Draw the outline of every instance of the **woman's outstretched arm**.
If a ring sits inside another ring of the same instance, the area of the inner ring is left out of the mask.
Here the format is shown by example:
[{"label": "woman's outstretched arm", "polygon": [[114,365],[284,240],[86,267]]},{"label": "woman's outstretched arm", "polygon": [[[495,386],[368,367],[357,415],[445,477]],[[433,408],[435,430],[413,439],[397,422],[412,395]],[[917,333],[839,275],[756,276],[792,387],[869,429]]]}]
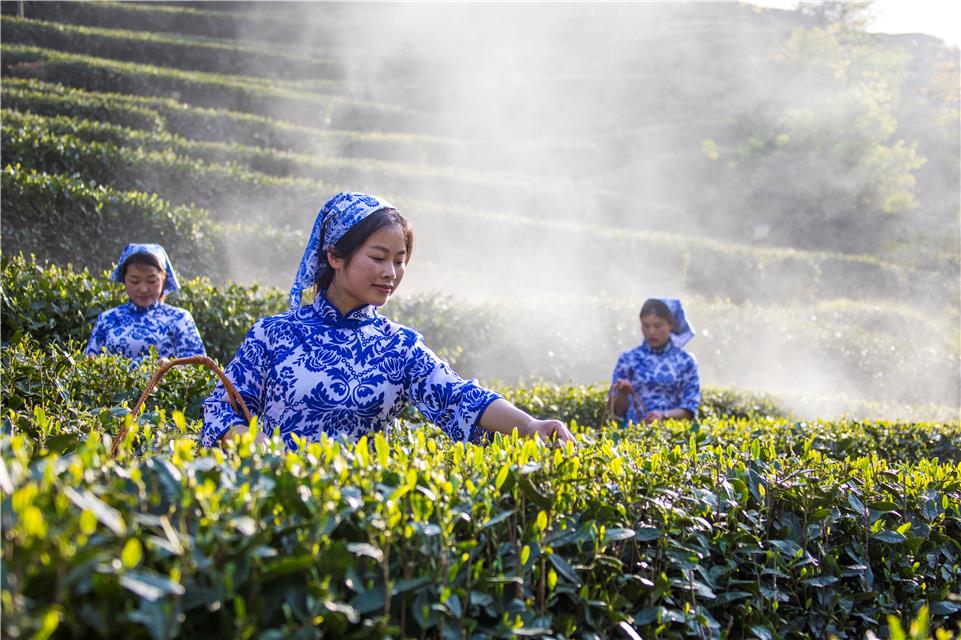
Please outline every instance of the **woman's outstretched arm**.
[{"label": "woman's outstretched arm", "polygon": [[516,427],[520,435],[530,437],[539,437],[545,440],[553,438],[563,442],[569,441],[576,444],[574,437],[562,421],[554,419],[536,419],[504,399],[499,398],[490,404],[481,415],[479,423],[482,428],[500,433],[509,434]]}]

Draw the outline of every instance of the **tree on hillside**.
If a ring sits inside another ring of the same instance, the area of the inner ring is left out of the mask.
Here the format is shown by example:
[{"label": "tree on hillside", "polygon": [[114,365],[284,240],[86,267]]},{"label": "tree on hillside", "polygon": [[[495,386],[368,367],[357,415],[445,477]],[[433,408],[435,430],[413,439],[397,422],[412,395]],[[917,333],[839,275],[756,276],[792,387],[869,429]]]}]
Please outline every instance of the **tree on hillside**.
[{"label": "tree on hillside", "polygon": [[871,12],[873,5],[873,0],[861,0],[857,1],[841,0],[821,0],[817,1],[800,1],[797,8],[800,13],[815,18],[821,26],[837,25],[850,30],[863,30],[871,19]]},{"label": "tree on hillside", "polygon": [[740,234],[749,235],[761,226],[765,240],[807,248],[873,253],[881,250],[899,217],[917,207],[916,172],[926,163],[915,142],[900,135],[896,114],[908,56],[900,49],[882,46],[862,32],[851,27],[859,13],[840,7],[822,7],[830,22],[822,26],[795,29],[773,58],[774,82],[769,99],[741,121],[725,169],[728,183],[736,186],[725,193],[729,206],[740,212]]}]

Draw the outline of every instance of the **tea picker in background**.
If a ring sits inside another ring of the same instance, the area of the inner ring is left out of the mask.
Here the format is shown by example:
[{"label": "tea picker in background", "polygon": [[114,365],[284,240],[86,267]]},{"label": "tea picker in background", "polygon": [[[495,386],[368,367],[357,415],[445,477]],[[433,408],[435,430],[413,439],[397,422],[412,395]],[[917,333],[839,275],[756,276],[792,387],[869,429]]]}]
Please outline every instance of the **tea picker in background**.
[{"label": "tea picker in background", "polygon": [[205,355],[205,350],[193,318],[187,310],[165,304],[165,297],[179,289],[175,273],[163,247],[158,244],[127,244],[110,278],[125,285],[129,302],[100,313],[84,353],[93,357],[103,351],[128,357],[137,362],[149,353],[150,347],[155,347],[158,355],[164,358],[178,358],[196,355]]},{"label": "tea picker in background", "polygon": [[[278,429],[288,449],[297,449],[294,435],[314,442],[324,434],[356,440],[366,434],[387,430],[408,402],[455,441],[479,442],[485,430],[509,433],[516,427],[522,435],[574,440],[562,421],[536,419],[472,380],[464,380],[424,344],[422,336],[413,329],[394,323],[377,311],[399,287],[412,252],[413,232],[406,220],[390,203],[363,193],[338,193],[319,212],[290,293],[290,311],[256,321],[225,372],[252,413],[258,416],[258,440]],[[248,432],[248,426],[229,401],[220,383],[206,401],[201,443],[208,447],[220,444],[222,439]],[[312,304],[302,307],[302,292],[311,286],[317,291]]]},{"label": "tea picker in background", "polygon": [[680,300],[665,298],[645,300],[640,313],[641,328],[644,339],[641,345],[623,353],[618,360],[613,373],[610,399],[613,413],[626,422],[651,422],[671,418],[690,419],[696,417],[700,402],[700,385],[697,365],[694,357],[683,350],[683,346],[694,336],[693,330],[686,320]]}]

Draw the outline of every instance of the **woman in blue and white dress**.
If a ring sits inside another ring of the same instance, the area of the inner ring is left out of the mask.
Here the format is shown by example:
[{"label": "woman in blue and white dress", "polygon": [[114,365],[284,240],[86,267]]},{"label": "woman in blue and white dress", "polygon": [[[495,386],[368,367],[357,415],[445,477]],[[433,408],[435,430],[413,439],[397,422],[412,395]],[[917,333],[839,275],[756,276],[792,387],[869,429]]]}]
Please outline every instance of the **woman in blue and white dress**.
[{"label": "woman in blue and white dress", "polygon": [[187,310],[165,304],[165,297],[179,289],[179,283],[164,248],[158,244],[127,244],[111,276],[111,280],[125,284],[129,302],[100,313],[84,352],[89,356],[95,356],[104,352],[126,356],[136,363],[149,353],[150,347],[154,347],[161,358],[175,358],[206,354],[194,320]]},{"label": "woman in blue and white dress", "polygon": [[685,317],[683,307],[678,299],[647,299],[640,312],[641,328],[644,340],[641,345],[621,354],[613,371],[611,392],[613,413],[628,423],[652,422],[670,418],[689,419],[696,417],[701,398],[698,368],[694,357],[682,349],[695,334]]},{"label": "woman in blue and white dress", "polygon": [[[331,197],[318,214],[290,294],[290,311],[256,321],[225,372],[257,419],[258,441],[278,430],[289,450],[298,448],[293,436],[315,441],[324,434],[356,440],[367,434],[387,430],[408,402],[455,441],[479,442],[485,430],[508,433],[516,427],[521,435],[574,441],[563,422],[533,418],[474,380],[464,380],[426,346],[419,332],[391,321],[377,311],[399,287],[411,255],[414,234],[405,218],[389,203],[372,195],[344,192]],[[221,383],[206,400],[201,445],[209,447],[249,430],[245,420],[231,404]],[[302,306],[302,291],[315,287],[313,303]]]}]

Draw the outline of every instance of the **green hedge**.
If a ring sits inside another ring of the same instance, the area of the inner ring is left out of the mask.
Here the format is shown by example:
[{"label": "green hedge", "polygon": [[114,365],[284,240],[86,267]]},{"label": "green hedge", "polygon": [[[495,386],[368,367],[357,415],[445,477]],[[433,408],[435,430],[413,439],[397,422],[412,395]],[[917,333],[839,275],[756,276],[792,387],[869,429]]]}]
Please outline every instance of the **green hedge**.
[{"label": "green hedge", "polygon": [[141,149],[147,151],[169,151],[187,160],[196,160],[211,164],[226,164],[269,176],[303,178],[330,183],[357,181],[380,185],[381,190],[409,193],[428,192],[432,189],[457,192],[481,206],[485,199],[484,193],[496,191],[508,193],[513,187],[501,183],[497,175],[426,166],[422,164],[387,162],[370,159],[331,157],[244,145],[236,143],[196,141],[162,131],[146,130],[65,115],[48,116],[8,111],[5,103],[3,113],[11,127],[26,125],[54,136],[73,135],[85,142],[104,143],[128,149]]},{"label": "green hedge", "polygon": [[194,105],[267,115],[281,113],[290,121],[310,126],[324,126],[335,129],[376,129],[395,131],[427,129],[427,118],[403,109],[334,95],[322,95],[290,89],[254,78],[169,69],[164,67],[124,62],[15,44],[4,44],[0,49],[2,53],[2,72],[4,76],[27,77],[95,91],[107,91],[146,96],[178,96],[180,100]]},{"label": "green hedge", "polygon": [[[61,20],[51,22],[3,16],[2,25],[5,42],[130,62],[162,66],[171,68],[222,74],[294,79],[306,77],[316,80],[320,78],[335,79],[343,75],[339,65],[329,61],[317,60],[267,47],[228,41],[217,41],[206,38],[195,38],[144,31],[126,31],[121,29],[88,27],[66,24]],[[331,89],[336,89],[336,83],[331,83]]]},{"label": "green hedge", "polygon": [[609,638],[633,628],[641,637],[864,637],[867,632],[888,635],[887,615],[906,620],[928,611],[934,627],[956,625],[961,574],[961,468],[928,460],[896,466],[877,456],[833,460],[810,448],[796,454],[764,445],[753,437],[718,447],[618,431],[583,436],[577,452],[499,437],[487,448],[450,444],[422,428],[348,444],[327,441],[293,455],[241,445],[239,453],[199,452],[192,441],[169,439],[197,429],[181,420],[168,428],[159,414],[128,436],[124,451],[144,439],[157,441],[141,456],[110,462],[95,423],[89,440],[67,457],[39,450],[21,433],[3,439],[3,615],[5,628],[20,636],[43,631],[75,636],[106,635],[130,638],[215,637],[339,637],[496,637]]},{"label": "green hedge", "polygon": [[[769,390],[769,377],[797,374],[796,364],[790,361],[766,363],[759,372],[743,364],[754,356],[743,347],[753,339],[770,339],[775,326],[805,346],[807,361],[829,360],[840,381],[871,379],[853,391],[839,384],[833,395],[782,397],[804,416],[839,415],[844,411],[853,416],[956,419],[957,407],[921,407],[926,403],[949,403],[937,390],[946,389],[944,377],[957,369],[957,357],[951,346],[932,342],[923,349],[904,346],[900,328],[906,323],[925,335],[940,336],[943,322],[900,308],[882,309],[869,304],[837,303],[776,307],[715,305],[696,298],[688,300],[688,309],[704,334],[698,341],[702,382]],[[635,302],[592,299],[586,307],[582,298],[569,304],[496,306],[491,304],[473,304],[441,295],[402,295],[385,306],[384,314],[423,333],[428,344],[451,361],[462,375],[514,382],[521,376],[558,382],[606,380],[618,351],[637,341]],[[2,334],[7,341],[31,334],[43,344],[71,339],[86,340],[98,312],[122,301],[122,287],[109,283],[105,278],[6,255],[3,276],[5,301],[2,311]],[[278,290],[190,281],[170,302],[192,310],[210,352],[223,363],[233,356],[248,327],[258,318],[285,310],[285,294]],[[727,416],[738,403],[755,404],[766,414],[762,397],[753,402],[738,396],[718,401]],[[548,308],[553,318],[566,318],[567,322],[533,323]],[[103,256],[103,263],[94,267],[95,274],[111,268],[112,256]],[[885,399],[886,405],[866,405],[857,398]],[[301,243],[290,241],[290,252],[301,251]],[[567,330],[570,325],[586,327],[585,332]],[[711,405],[705,392],[705,412]],[[711,357],[716,348],[724,357]],[[258,239],[251,236],[251,252]],[[748,410],[733,415],[751,415]]]},{"label": "green hedge", "polygon": [[[23,424],[36,424],[32,413],[39,408],[49,418],[63,422],[82,414],[104,415],[103,408],[132,407],[159,364],[158,360],[145,360],[140,367],[130,370],[129,361],[119,357],[87,358],[81,356],[86,336],[55,340],[47,337],[42,348],[34,336],[52,334],[38,332],[21,336],[2,348],[2,403],[5,409],[17,412]],[[492,387],[530,414],[582,424],[600,424],[607,419],[606,386],[540,384],[510,387],[496,384]],[[155,405],[176,408],[195,420],[201,417],[201,405],[216,381],[213,373],[198,367],[183,367],[167,375],[148,405],[148,412]],[[752,393],[712,388],[706,388],[700,420],[745,419],[783,416],[783,412],[772,398]],[[892,443],[893,436],[887,436],[886,444],[896,444],[899,457],[915,459],[922,454],[944,456],[950,447],[959,444],[958,438],[946,438],[935,443],[924,443],[914,427],[898,425],[900,442]],[[877,441],[863,439],[839,448],[821,447],[825,450],[847,454],[869,450]],[[785,423],[783,437],[775,444],[799,447],[801,440],[798,428],[788,429]],[[691,424],[678,423],[671,427],[678,441],[686,441],[692,431]],[[60,442],[61,451],[74,448],[85,433],[75,432]],[[22,428],[41,444],[40,428]],[[406,414],[411,420],[420,417],[411,407]],[[661,427],[649,428],[652,433]],[[695,426],[693,433],[701,434]]]},{"label": "green hedge", "polygon": [[[75,342],[85,344],[99,313],[126,300],[122,285],[107,280],[107,273],[94,277],[86,271],[79,272],[52,264],[44,264],[17,256],[3,255],[2,336],[7,344],[15,343],[28,336],[42,344]],[[188,309],[193,315],[209,355],[223,364],[232,358],[248,330],[257,319],[285,310],[285,298],[279,291],[231,284],[213,285],[205,278],[181,281],[182,289],[168,299],[170,304]],[[100,268],[109,271],[116,256],[102,256]]]},{"label": "green hedge", "polygon": [[165,120],[152,105],[131,103],[106,94],[93,94],[47,83],[16,78],[5,78],[0,91],[4,110],[25,112],[47,116],[56,116],[67,115],[79,119],[108,123],[140,130],[162,132],[165,128]]},{"label": "green hedge", "polygon": [[[60,122],[62,128],[105,140],[128,139],[136,134],[111,126],[11,113],[3,122],[3,144],[8,161],[56,173],[77,173],[117,188],[155,192],[177,203],[193,203],[208,210],[219,219],[261,220],[269,212],[271,225],[303,225],[304,212],[317,210],[317,194],[336,191],[340,187],[302,178],[271,176],[232,164],[212,163],[178,155],[165,146],[161,135],[153,143],[157,150],[124,147],[51,131],[51,123]],[[761,302],[829,295],[832,288],[842,287],[846,293],[868,297],[911,296],[914,285],[928,280],[900,267],[865,258],[739,247],[716,242],[655,233],[612,232],[589,226],[513,217],[510,223],[522,226],[548,226],[554,234],[568,235],[581,241],[586,274],[592,276],[591,268],[599,269],[598,279],[609,270],[604,266],[623,262],[633,265],[633,256],[657,250],[674,256],[684,268],[676,269],[669,260],[663,263],[663,273],[650,274],[668,289],[685,289],[739,301],[751,297]],[[449,244],[471,239],[474,225],[488,226],[488,218],[497,219],[503,227],[503,216],[428,202],[414,203],[419,215],[445,222],[455,215],[460,224],[443,226]],[[847,264],[865,274],[857,291],[849,291],[842,278],[823,279],[819,275],[821,261]],[[704,280],[706,271],[728,273],[724,281]],[[783,273],[794,272],[796,287],[783,285]],[[583,245],[585,232],[605,241]]]},{"label": "green hedge", "polygon": [[86,182],[77,177],[39,173],[8,165],[1,171],[3,220],[2,235],[4,250],[10,254],[36,254],[44,259],[83,268],[102,268],[106,262],[119,256],[127,242],[147,239],[164,245],[182,276],[193,277],[202,274],[218,279],[226,273],[217,257],[221,251],[205,212],[187,207],[173,207],[153,194],[120,191]]},{"label": "green hedge", "polygon": [[[73,134],[57,134],[49,131],[47,118],[11,112],[2,121],[2,142],[6,161],[50,173],[78,174],[87,179],[122,190],[134,190],[157,194],[175,204],[192,204],[208,210],[220,220],[243,220],[248,223],[269,221],[279,227],[293,218],[302,219],[304,212],[315,212],[319,206],[317,193],[332,193],[338,189],[314,181],[272,177],[227,164],[210,164],[199,160],[178,156],[170,150],[129,149],[105,142],[87,141]],[[108,128],[102,128],[100,136],[109,140],[111,135]]]},{"label": "green hedge", "polygon": [[[126,300],[122,286],[107,279],[105,274],[98,276],[30,258],[5,254],[3,258],[3,287],[0,311],[0,334],[6,344],[14,344],[28,337],[44,345],[55,343],[86,343],[98,314]],[[287,310],[287,294],[279,290],[255,285],[244,287],[234,284],[213,284],[206,277],[181,281],[182,289],[168,299],[169,303],[189,310],[194,318],[209,355],[224,365],[232,358],[250,327],[260,318]],[[434,350],[453,364],[469,359],[464,355],[491,340],[494,327],[491,312],[479,306],[458,303],[446,296],[417,295],[393,299],[384,310],[392,320],[415,327]],[[110,271],[115,255],[102,256],[96,268]]]},{"label": "green hedge", "polygon": [[150,131],[166,131],[189,139],[233,143],[313,154],[323,149],[331,149],[331,154],[346,157],[403,157],[412,163],[445,162],[452,147],[458,146],[455,141],[428,136],[356,131],[333,131],[300,125],[259,115],[192,106],[169,98],[139,96],[83,90],[28,78],[6,77],[1,88],[4,108],[53,116],[62,115],[80,117]]},{"label": "green hedge", "polygon": [[[156,358],[145,358],[139,367],[131,368],[129,359],[111,355],[89,358],[81,354],[86,343],[74,340],[41,346],[31,337],[4,347],[0,351],[4,374],[1,383],[6,428],[28,434],[37,446],[60,452],[72,451],[90,435],[90,429],[111,430],[115,416],[125,416],[135,404],[161,362]],[[163,407],[176,407],[192,419],[202,419],[202,403],[215,386],[216,379],[210,371],[193,367],[176,367],[166,375],[145,404],[145,411],[150,412]]]},{"label": "green hedge", "polygon": [[[25,6],[25,16],[34,19],[99,27],[120,28],[138,31],[149,25],[150,31],[178,34],[191,34],[211,38],[236,38],[241,34],[258,33],[262,39],[284,44],[297,40],[303,31],[303,25],[277,17],[275,12],[258,12],[253,15],[227,11],[209,11],[185,6],[165,6],[161,3],[99,2],[42,2],[26,1]],[[13,13],[13,4],[4,4],[4,13]],[[214,7],[218,4],[207,4]]]}]

